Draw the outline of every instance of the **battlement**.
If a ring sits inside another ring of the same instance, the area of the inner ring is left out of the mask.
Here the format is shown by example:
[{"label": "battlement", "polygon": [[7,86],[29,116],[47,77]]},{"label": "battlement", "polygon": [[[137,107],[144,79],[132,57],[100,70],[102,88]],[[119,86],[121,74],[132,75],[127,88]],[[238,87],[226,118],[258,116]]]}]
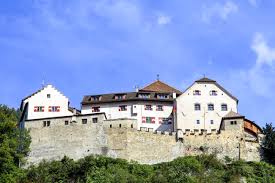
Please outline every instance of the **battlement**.
[{"label": "battlement", "polygon": [[[225,155],[235,159],[241,158],[247,160],[260,160],[259,143],[256,143],[252,137],[248,136],[246,137],[252,141],[245,141],[245,134],[237,133],[230,131],[223,130],[220,132],[213,130],[211,132],[195,130],[193,131],[186,130],[182,135],[182,140],[178,139],[179,131],[175,132],[169,131],[154,131],[149,128],[142,128],[137,131],[137,120],[124,118],[120,119],[106,120],[105,114],[95,114],[91,115],[69,116],[61,118],[54,118],[35,120],[25,122],[25,127],[30,130],[30,134],[32,138],[31,149],[28,159],[28,164],[34,164],[38,163],[43,159],[49,160],[56,159],[60,159],[65,155],[75,159],[81,158],[91,154],[97,154],[104,155],[116,158],[121,158],[129,160],[134,160],[143,163],[150,164],[170,161],[177,157],[189,155],[195,155],[203,153],[216,153],[217,157],[222,159]],[[50,126],[43,126],[44,121],[51,121]]]}]

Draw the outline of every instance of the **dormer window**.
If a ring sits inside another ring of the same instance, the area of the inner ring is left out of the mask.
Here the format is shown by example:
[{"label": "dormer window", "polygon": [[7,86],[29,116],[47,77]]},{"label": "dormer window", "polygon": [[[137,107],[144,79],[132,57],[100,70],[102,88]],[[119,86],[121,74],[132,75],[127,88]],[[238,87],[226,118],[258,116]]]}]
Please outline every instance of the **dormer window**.
[{"label": "dormer window", "polygon": [[116,94],[114,98],[117,100],[121,100],[126,98],[126,95],[124,94],[117,94],[117,96]]},{"label": "dormer window", "polygon": [[227,111],[228,109],[227,104],[222,104],[221,107],[221,111]]},{"label": "dormer window", "polygon": [[208,104],[208,111],[214,111],[214,104]]},{"label": "dormer window", "polygon": [[140,98],[150,98],[150,94],[146,93],[139,93],[138,96]]},{"label": "dormer window", "polygon": [[193,95],[198,96],[202,95],[201,94],[201,91],[199,90],[194,90],[193,93]]},{"label": "dormer window", "polygon": [[168,95],[166,94],[157,94],[157,98],[160,99],[168,99]]},{"label": "dormer window", "polygon": [[194,110],[196,111],[200,111],[201,109],[201,105],[199,103],[195,103],[197,104],[194,104]]},{"label": "dormer window", "polygon": [[217,91],[215,90],[211,90],[210,92],[210,96],[217,96]]},{"label": "dormer window", "polygon": [[101,96],[92,96],[91,99],[91,101],[100,101],[101,100]]},{"label": "dormer window", "polygon": [[92,112],[100,112],[100,107],[98,106],[96,107],[92,107]]}]

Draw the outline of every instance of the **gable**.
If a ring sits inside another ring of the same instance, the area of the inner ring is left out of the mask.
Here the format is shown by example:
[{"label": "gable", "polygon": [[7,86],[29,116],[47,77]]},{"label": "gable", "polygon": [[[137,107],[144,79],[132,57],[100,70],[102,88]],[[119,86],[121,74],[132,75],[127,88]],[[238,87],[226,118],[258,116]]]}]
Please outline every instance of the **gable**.
[{"label": "gable", "polygon": [[[196,81],[184,91],[182,95],[177,98],[179,98],[186,95],[186,93],[190,92],[194,92],[192,91],[197,89],[201,90],[205,89],[203,87],[203,85],[211,86],[209,87],[214,89],[212,90],[216,90],[221,92],[225,94],[229,97],[234,100],[238,103],[238,99],[234,96],[228,91],[220,85],[215,81],[208,78],[203,78],[201,79]],[[192,94],[193,96],[193,93]]]}]

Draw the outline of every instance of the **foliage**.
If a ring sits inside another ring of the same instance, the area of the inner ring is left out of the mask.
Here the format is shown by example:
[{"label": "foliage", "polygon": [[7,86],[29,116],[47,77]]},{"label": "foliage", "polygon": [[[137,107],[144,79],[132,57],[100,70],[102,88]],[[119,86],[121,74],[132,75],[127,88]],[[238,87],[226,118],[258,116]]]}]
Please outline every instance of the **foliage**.
[{"label": "foliage", "polygon": [[270,124],[266,124],[266,126],[267,127],[263,128],[263,132],[265,136],[265,138],[263,142],[264,155],[266,160],[267,161],[273,164],[275,164],[275,127],[273,127],[271,123]]},{"label": "foliage", "polygon": [[20,181],[22,182],[69,182],[108,183],[116,182],[129,183],[138,183],[149,182],[164,183],[173,182],[202,183],[239,182],[244,178],[248,183],[261,182],[275,182],[275,166],[262,162],[253,162],[233,161],[229,164],[225,164],[217,159],[214,155],[202,155],[200,156],[189,156],[176,159],[170,162],[153,165],[148,165],[138,164],[135,162],[127,162],[126,160],[116,159],[100,156],[89,156],[79,160],[75,161],[65,157],[60,161],[42,162],[37,166],[33,166],[26,170],[26,177]]},{"label": "foliage", "polygon": [[17,126],[19,119],[20,114],[18,110],[7,108],[9,107],[0,104],[0,182],[16,182],[21,175],[22,177],[23,171],[19,167],[19,162],[23,163],[24,158],[27,154],[29,150],[30,137],[26,131],[24,130],[21,131]]}]

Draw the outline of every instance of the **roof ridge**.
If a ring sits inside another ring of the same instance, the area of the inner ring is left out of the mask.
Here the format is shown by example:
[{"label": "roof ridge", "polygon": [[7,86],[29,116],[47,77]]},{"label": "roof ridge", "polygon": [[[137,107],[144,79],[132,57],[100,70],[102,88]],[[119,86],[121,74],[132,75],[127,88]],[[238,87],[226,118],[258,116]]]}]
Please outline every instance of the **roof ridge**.
[{"label": "roof ridge", "polygon": [[239,114],[239,113],[234,111],[231,109],[232,110],[228,112],[223,118],[228,118],[241,117],[245,117],[243,115]]},{"label": "roof ridge", "polygon": [[[166,92],[172,93],[170,92],[175,92],[179,94],[183,93],[182,92],[174,87],[173,87],[162,81],[158,80],[157,80],[155,81],[154,82],[147,85],[141,89],[139,90],[143,91],[147,91],[160,92],[160,91],[163,92],[166,90],[167,90]],[[160,89],[161,87],[162,84],[165,88],[166,86],[166,89]],[[160,85],[161,86],[156,86],[156,85]]]},{"label": "roof ridge", "polygon": [[204,77],[195,81],[196,82],[216,82],[216,81],[204,76]]}]

